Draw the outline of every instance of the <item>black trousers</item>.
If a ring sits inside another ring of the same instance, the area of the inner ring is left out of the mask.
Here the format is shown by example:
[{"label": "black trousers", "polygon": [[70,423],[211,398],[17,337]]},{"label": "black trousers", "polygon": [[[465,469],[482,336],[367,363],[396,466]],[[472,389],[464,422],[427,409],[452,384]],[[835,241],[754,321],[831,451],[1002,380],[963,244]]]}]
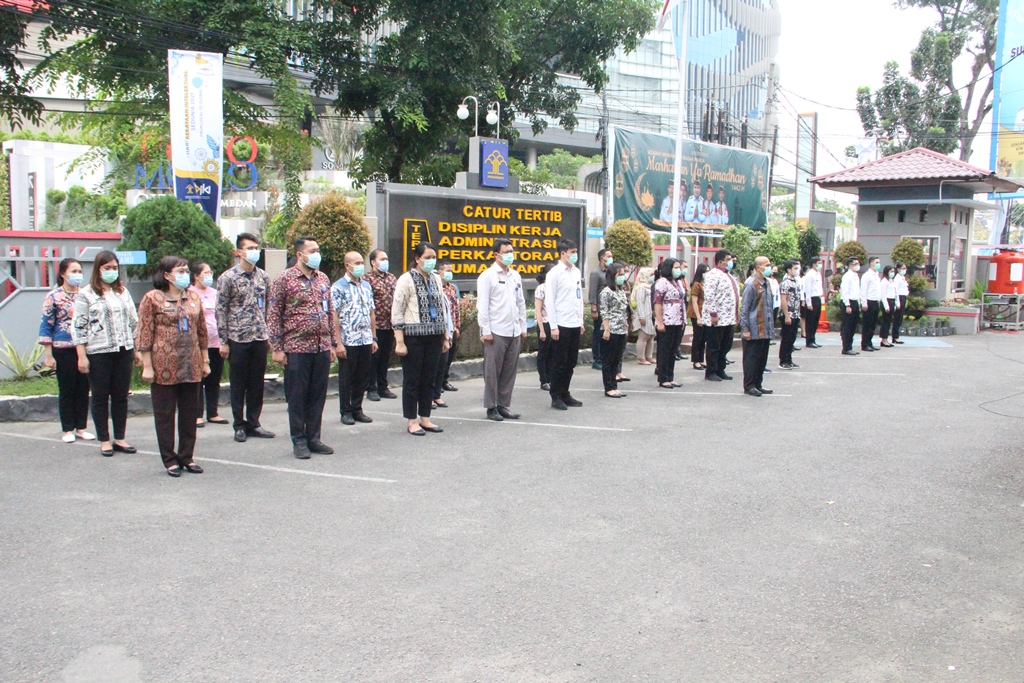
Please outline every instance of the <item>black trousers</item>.
[{"label": "black trousers", "polygon": [[703,363],[705,356],[706,339],[705,334],[705,327],[699,324],[699,321],[695,319],[690,319],[693,332],[691,344],[691,363]]},{"label": "black trousers", "polygon": [[371,383],[367,390],[380,392],[388,388],[388,371],[395,346],[395,334],[393,329],[377,329],[378,349],[373,355],[373,361]]},{"label": "black trousers", "polygon": [[617,369],[621,362],[626,346],[628,334],[611,334],[609,340],[604,340],[602,334],[602,375],[605,392],[615,391],[617,387],[616,377],[618,373]]},{"label": "black trousers", "polygon": [[[131,382],[135,351],[122,347],[118,352],[87,354],[90,365],[89,376],[92,416],[98,440],[104,442],[111,441],[108,420],[113,422],[113,440],[124,440],[128,411],[128,398]],[[195,418],[194,412],[192,416],[193,422]]]},{"label": "black trousers", "polygon": [[907,296],[900,295],[899,298],[900,307],[893,313],[892,326],[892,337],[894,341],[900,338],[900,332],[904,318]]},{"label": "black trousers", "polygon": [[56,373],[59,395],[59,415],[63,432],[86,429],[89,411],[89,375],[79,372],[77,348],[52,348],[51,352],[56,364]]},{"label": "black trousers", "polygon": [[311,353],[287,353],[285,369],[285,390],[288,407],[290,433],[293,444],[319,443],[321,439],[322,416],[326,399],[331,361],[329,351]]},{"label": "black trousers", "polygon": [[404,417],[409,420],[414,420],[419,417],[430,418],[436,378],[443,351],[444,335],[426,335],[424,336],[405,336],[405,343],[407,353],[402,359],[403,376],[402,399]]},{"label": "black trousers", "polygon": [[268,341],[241,342],[229,341],[229,377],[234,430],[243,429],[251,431],[260,426],[260,420],[264,397],[264,379],[267,363]]},{"label": "black trousers", "polygon": [[861,344],[861,348],[865,349],[873,346],[873,339],[879,316],[880,305],[879,301],[869,301],[862,317]]},{"label": "black trousers", "polygon": [[657,363],[656,368],[657,377],[660,384],[674,381],[675,356],[678,352],[684,329],[683,325],[665,325],[665,332],[658,331],[656,341],[657,345],[656,352]]},{"label": "black trousers", "polygon": [[592,358],[594,363],[602,363],[603,323],[603,319],[599,316],[593,320],[593,328],[591,344],[592,350]]},{"label": "black trousers", "polygon": [[373,361],[372,344],[355,346],[345,346],[346,358],[339,358],[339,394],[340,412],[353,414],[362,412],[362,406],[366,390],[373,380]]},{"label": "black trousers", "polygon": [[566,327],[558,326],[559,337],[557,341],[552,340],[548,361],[548,371],[550,382],[550,396],[554,399],[563,399],[570,394],[570,387],[575,368],[578,362],[579,348],[582,327]]},{"label": "black trousers", "polygon": [[[151,393],[155,426],[159,451],[165,468],[188,465],[193,463],[193,455],[196,441],[197,425],[195,416],[199,413],[200,382],[169,385],[152,384]],[[177,422],[178,449],[175,449],[175,417]]]},{"label": "black trousers", "polygon": [[540,339],[538,334],[537,368],[540,382],[542,385],[549,382],[549,370],[548,366],[552,342],[550,335],[550,325],[544,322],[545,339]]},{"label": "black trousers", "polygon": [[793,350],[795,341],[799,333],[800,318],[791,318],[792,322],[787,325],[784,321],[781,327],[781,335],[779,353],[779,358],[780,364],[791,364],[793,360]]},{"label": "black trousers", "polygon": [[812,307],[804,307],[805,325],[805,339],[807,345],[816,344],[816,331],[821,318],[822,301],[820,297],[812,297]]},{"label": "black trousers", "polygon": [[224,360],[220,355],[220,348],[208,348],[208,357],[211,371],[209,375],[203,379],[198,390],[197,417],[203,417],[204,405],[207,419],[218,416],[220,396],[220,385],[223,372]]},{"label": "black trousers", "polygon": [[449,371],[458,349],[458,337],[453,337],[449,351],[443,353],[438,364],[438,369],[434,385],[434,399],[440,399],[443,391],[443,386],[449,379]]},{"label": "black trousers", "polygon": [[769,355],[770,339],[760,339],[758,340],[742,340],[743,352],[744,390],[752,388],[761,389],[764,375]]},{"label": "black trousers", "polygon": [[706,344],[705,359],[706,368],[705,372],[706,376],[727,374],[725,373],[727,353],[731,350],[734,337],[734,326],[710,326],[704,328]]},{"label": "black trousers", "polygon": [[894,316],[896,309],[896,299],[888,299],[887,302],[888,306],[888,310],[883,310],[881,314],[881,322],[880,337],[882,341],[886,341],[888,338],[893,324]]},{"label": "black trousers", "polygon": [[859,317],[860,309],[859,301],[850,301],[850,313],[848,313],[842,301],[840,301],[840,306],[843,313],[841,332],[842,345],[843,351],[852,351],[853,347],[853,339],[856,329]]}]

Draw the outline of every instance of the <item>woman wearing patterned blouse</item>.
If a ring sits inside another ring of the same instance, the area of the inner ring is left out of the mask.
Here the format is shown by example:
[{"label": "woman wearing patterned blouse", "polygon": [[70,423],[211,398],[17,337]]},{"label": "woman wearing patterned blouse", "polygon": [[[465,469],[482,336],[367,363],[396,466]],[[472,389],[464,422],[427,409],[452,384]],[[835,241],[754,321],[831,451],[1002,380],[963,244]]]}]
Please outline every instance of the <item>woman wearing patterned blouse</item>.
[{"label": "woman wearing patterned blouse", "polygon": [[626,280],[626,263],[617,262],[605,270],[606,283],[599,294],[599,309],[603,327],[602,369],[605,397],[621,398],[627,395],[618,390],[616,371],[621,363],[629,331],[629,303],[627,294],[623,288]]},{"label": "woman wearing patterned blouse", "polygon": [[[161,259],[154,274],[154,289],[146,294],[140,303],[137,346],[142,355],[143,368],[142,380],[152,383],[152,401],[159,451],[168,475],[179,478],[183,470],[193,473],[202,473],[204,469],[194,464],[193,455],[196,439],[199,392],[202,378],[210,374],[208,354],[209,341],[202,300],[198,293],[189,290],[191,275],[187,261],[182,257],[168,256]],[[175,415],[177,411],[178,448],[175,452]]]},{"label": "woman wearing patterned blouse", "polygon": [[191,269],[193,284],[190,290],[198,294],[202,302],[209,343],[207,354],[211,371],[203,380],[201,384],[198,407],[197,426],[204,427],[203,413],[205,404],[206,421],[212,424],[230,424],[227,419],[219,416],[220,387],[223,374],[224,359],[220,353],[221,342],[218,332],[216,317],[218,290],[213,286],[214,280],[212,269],[207,263],[200,261],[192,264]]},{"label": "woman wearing patterned blouse", "polygon": [[85,440],[95,440],[95,436],[86,431],[89,408],[89,376],[79,371],[77,354],[71,332],[75,298],[84,280],[82,266],[76,258],[65,258],[59,263],[57,281],[58,287],[50,292],[44,301],[38,342],[45,350],[45,366],[56,370],[59,396],[59,414],[63,432],[62,442],[72,443],[78,438]]},{"label": "woman wearing patterned blouse", "polygon": [[671,258],[663,261],[658,270],[658,278],[653,289],[654,312],[657,332],[657,374],[659,385],[663,388],[672,389],[682,385],[674,381],[675,356],[680,344],[684,326],[685,291],[679,280],[685,275],[681,262]]},{"label": "woman wearing patterned blouse", "polygon": [[396,339],[396,355],[401,356],[403,371],[403,415],[408,421],[407,430],[410,435],[422,436],[427,432],[439,433],[444,431],[430,420],[433,398],[433,387],[441,357],[450,348],[448,303],[443,291],[443,282],[436,272],[436,251],[432,244],[421,241],[414,250],[415,261],[412,268],[398,279],[393,300],[392,321]]},{"label": "woman wearing patterned blouse", "polygon": [[[124,440],[128,413],[128,401],[135,351],[134,339],[138,321],[136,308],[130,294],[120,281],[119,263],[115,254],[105,250],[96,255],[90,284],[79,289],[75,301],[72,328],[72,337],[77,350],[79,372],[89,374],[92,416],[103,456],[111,457],[115,451],[130,454],[138,451]],[[113,424],[113,442],[110,438],[108,418]]]},{"label": "woman wearing patterned blouse", "polygon": [[654,348],[655,330],[653,314],[652,293],[652,285],[651,281],[654,275],[655,269],[650,267],[644,267],[639,270],[631,296],[631,303],[635,312],[632,324],[633,329],[638,332],[637,351],[638,365],[654,365]]}]

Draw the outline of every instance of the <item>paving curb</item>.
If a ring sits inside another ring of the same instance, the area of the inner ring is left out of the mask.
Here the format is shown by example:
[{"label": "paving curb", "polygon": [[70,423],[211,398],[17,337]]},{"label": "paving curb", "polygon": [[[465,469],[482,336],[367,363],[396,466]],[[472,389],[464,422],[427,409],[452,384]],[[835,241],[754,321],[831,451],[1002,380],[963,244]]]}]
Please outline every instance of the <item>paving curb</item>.
[{"label": "paving curb", "polygon": [[[48,422],[58,420],[58,397],[54,395],[28,397],[0,397],[0,422]],[[456,381],[483,376],[483,359],[474,359],[452,363],[449,376]],[[129,399],[129,416],[152,413],[151,394],[147,391],[131,392]],[[281,379],[267,379],[264,385],[264,401],[284,400],[284,387]],[[536,353],[520,354],[519,370],[525,372],[536,371]],[[388,381],[392,387],[401,386],[403,375],[401,368],[391,368],[388,373]],[[337,375],[332,375],[329,380],[328,395],[338,395]],[[222,384],[220,405],[229,405],[230,399],[227,384]],[[579,361],[580,365],[591,363],[592,353],[588,350],[580,352]]]}]

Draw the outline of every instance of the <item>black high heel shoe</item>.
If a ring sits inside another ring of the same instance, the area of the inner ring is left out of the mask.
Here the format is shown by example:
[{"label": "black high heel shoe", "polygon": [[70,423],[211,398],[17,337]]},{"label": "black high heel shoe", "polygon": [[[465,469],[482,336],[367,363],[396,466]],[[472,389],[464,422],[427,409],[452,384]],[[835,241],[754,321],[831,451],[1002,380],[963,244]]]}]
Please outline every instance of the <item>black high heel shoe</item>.
[{"label": "black high heel shoe", "polygon": [[113,451],[128,454],[133,454],[137,453],[136,447],[130,445],[126,446],[122,446],[116,443],[112,444]]}]

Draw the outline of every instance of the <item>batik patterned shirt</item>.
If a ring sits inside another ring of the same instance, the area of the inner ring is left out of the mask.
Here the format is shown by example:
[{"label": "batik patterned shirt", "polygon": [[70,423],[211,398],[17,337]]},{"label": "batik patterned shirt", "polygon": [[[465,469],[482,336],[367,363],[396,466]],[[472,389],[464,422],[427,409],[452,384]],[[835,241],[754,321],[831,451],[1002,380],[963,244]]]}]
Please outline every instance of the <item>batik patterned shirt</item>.
[{"label": "batik patterned shirt", "polygon": [[664,325],[678,326],[684,324],[684,313],[685,297],[683,289],[678,283],[665,278],[659,278],[653,288],[652,301],[654,305],[662,304],[662,321]]},{"label": "batik patterned shirt", "polygon": [[780,295],[787,295],[787,308],[792,319],[797,320],[800,318],[800,303],[801,299],[799,282],[788,274],[784,277],[780,287]]},{"label": "batik patterned shirt", "polygon": [[266,316],[266,306],[269,294],[270,280],[266,272],[256,266],[248,273],[239,264],[220,275],[217,285],[216,321],[220,339],[223,343],[238,342],[243,343],[268,340],[268,335]]},{"label": "batik patterned shirt", "polygon": [[599,297],[599,309],[602,320],[607,323],[610,334],[621,335],[629,334],[629,305],[627,293],[622,289],[615,291],[606,286],[601,291]]},{"label": "batik patterned shirt", "polygon": [[142,352],[150,352],[155,384],[170,385],[199,382],[203,379],[202,370],[207,360],[207,350],[209,341],[202,301],[198,293],[193,291],[185,291],[179,300],[170,300],[166,292],[151,289],[141,300],[139,308],[139,322],[136,348]]},{"label": "batik patterned shirt", "polygon": [[397,277],[389,272],[375,272],[371,271],[363,277],[370,284],[373,294],[375,305],[376,326],[378,330],[388,330],[392,329],[391,315]]},{"label": "batik patterned shirt", "polygon": [[308,279],[299,267],[295,266],[282,272],[271,284],[267,320],[270,344],[275,350],[287,353],[316,353],[330,350],[337,345],[333,322],[333,306],[330,293],[331,283],[326,274],[315,270]]},{"label": "batik patterned shirt", "polygon": [[38,343],[43,346],[49,345],[56,349],[69,348],[74,348],[75,344],[72,338],[72,323],[76,294],[69,294],[61,286],[49,292],[45,299],[42,310],[42,317],[40,325]]},{"label": "batik patterned shirt", "polygon": [[346,274],[333,285],[330,292],[333,308],[338,312],[342,343],[346,346],[364,346],[373,344],[373,332],[371,324],[371,316],[375,317],[375,304],[372,288],[363,278],[358,283]]},{"label": "batik patterned shirt", "polygon": [[[717,267],[707,271],[704,276],[704,300],[702,310],[701,325],[725,327],[734,326],[737,320],[737,310],[739,302],[739,291],[738,282],[726,271]],[[712,314],[717,316],[716,322],[712,323]]]}]

